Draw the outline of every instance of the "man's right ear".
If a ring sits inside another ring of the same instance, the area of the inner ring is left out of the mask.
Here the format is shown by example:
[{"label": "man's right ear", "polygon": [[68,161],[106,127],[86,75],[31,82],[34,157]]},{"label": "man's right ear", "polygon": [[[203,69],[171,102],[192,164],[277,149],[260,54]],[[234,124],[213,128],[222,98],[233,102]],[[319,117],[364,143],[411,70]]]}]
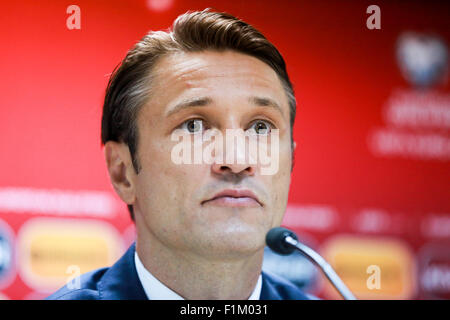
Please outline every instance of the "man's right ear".
[{"label": "man's right ear", "polygon": [[105,142],[104,152],[107,168],[111,182],[116,192],[123,201],[128,204],[134,204],[136,196],[135,191],[135,180],[136,174],[133,166],[130,152],[128,147],[125,143],[112,141]]}]

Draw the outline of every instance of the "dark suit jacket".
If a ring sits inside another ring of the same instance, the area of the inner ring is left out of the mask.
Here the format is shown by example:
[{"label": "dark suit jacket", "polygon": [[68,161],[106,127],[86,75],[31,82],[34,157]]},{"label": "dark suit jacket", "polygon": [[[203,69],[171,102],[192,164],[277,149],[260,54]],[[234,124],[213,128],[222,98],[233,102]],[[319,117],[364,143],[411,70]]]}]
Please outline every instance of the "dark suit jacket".
[{"label": "dark suit jacket", "polygon": [[[121,258],[110,268],[102,268],[83,274],[80,280],[81,288],[77,289],[69,289],[66,285],[50,296],[46,299],[53,300],[148,300],[137,274],[134,260],[135,244],[133,244]],[[292,283],[278,276],[266,272],[262,272],[262,288],[260,300],[305,300],[311,298]]]}]

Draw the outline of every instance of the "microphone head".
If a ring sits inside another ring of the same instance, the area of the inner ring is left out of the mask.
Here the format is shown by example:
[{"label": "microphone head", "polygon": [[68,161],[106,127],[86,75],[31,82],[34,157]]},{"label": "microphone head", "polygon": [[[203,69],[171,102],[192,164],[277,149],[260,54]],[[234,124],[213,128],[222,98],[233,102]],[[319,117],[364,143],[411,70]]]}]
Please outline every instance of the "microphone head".
[{"label": "microphone head", "polygon": [[270,229],[266,236],[266,243],[270,249],[279,254],[286,255],[290,254],[296,249],[285,242],[285,238],[289,236],[298,241],[296,234],[288,229],[281,227],[277,227]]}]

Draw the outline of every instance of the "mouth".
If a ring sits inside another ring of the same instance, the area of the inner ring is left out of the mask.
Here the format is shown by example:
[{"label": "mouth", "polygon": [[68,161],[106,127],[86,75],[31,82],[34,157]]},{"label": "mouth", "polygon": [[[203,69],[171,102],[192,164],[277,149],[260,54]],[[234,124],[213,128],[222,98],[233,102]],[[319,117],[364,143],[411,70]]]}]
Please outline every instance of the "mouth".
[{"label": "mouth", "polygon": [[211,198],[205,201],[202,201],[201,205],[210,205],[226,207],[262,207],[263,205],[255,194],[251,190],[245,189],[226,189],[216,194]]}]

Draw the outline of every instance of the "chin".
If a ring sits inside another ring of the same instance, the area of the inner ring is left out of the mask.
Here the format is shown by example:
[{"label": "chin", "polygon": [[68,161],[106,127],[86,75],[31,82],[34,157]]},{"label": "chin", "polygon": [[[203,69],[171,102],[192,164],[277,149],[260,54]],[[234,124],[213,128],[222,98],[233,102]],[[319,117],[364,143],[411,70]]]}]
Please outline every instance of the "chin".
[{"label": "chin", "polygon": [[238,226],[222,226],[222,228],[211,228],[203,232],[202,238],[199,242],[204,254],[225,258],[228,257],[234,257],[236,258],[255,254],[264,249],[266,231],[259,227],[244,225]]}]

